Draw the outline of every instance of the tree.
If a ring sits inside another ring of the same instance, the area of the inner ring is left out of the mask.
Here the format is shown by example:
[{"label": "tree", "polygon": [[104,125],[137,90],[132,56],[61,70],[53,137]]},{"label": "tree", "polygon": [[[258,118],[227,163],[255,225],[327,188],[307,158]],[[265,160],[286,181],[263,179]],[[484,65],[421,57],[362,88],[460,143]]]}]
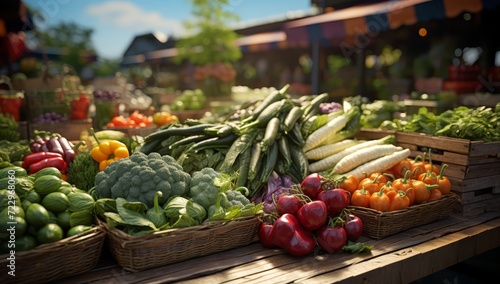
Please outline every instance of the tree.
[{"label": "tree", "polygon": [[175,44],[178,51],[177,62],[181,62],[186,59],[192,64],[201,66],[213,63],[231,63],[236,61],[241,58],[241,52],[234,42],[238,37],[238,34],[226,26],[227,22],[232,20],[236,21],[240,18],[234,13],[224,10],[224,6],[228,5],[228,0],[190,0],[193,6],[192,13],[194,20],[183,22],[189,36],[182,38]]},{"label": "tree", "polygon": [[60,49],[62,53],[60,59],[60,61],[70,65],[78,72],[79,72],[89,63],[87,55],[96,53],[91,40],[93,31],[92,29],[79,26],[75,23],[66,23],[62,22],[43,31],[37,32],[38,47],[42,49],[45,48],[55,48]]}]

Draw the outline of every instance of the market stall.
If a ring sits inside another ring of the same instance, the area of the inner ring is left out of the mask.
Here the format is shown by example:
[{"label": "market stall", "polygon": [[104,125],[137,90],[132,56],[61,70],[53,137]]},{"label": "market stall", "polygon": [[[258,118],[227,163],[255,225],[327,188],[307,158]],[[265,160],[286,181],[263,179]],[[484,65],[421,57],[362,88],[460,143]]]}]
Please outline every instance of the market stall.
[{"label": "market stall", "polygon": [[[21,141],[11,133],[9,141],[2,141],[5,151],[0,176],[5,188],[1,190],[4,226],[15,220],[14,234],[2,234],[3,274],[16,276],[18,283],[30,283],[34,274],[40,282],[87,282],[91,281],[150,282],[208,281],[261,282],[353,282],[368,278],[372,283],[411,282],[500,246],[498,187],[499,150],[498,107],[458,107],[436,115],[424,107],[410,117],[401,116],[401,110],[389,102],[367,103],[359,97],[345,98],[342,103],[331,102],[327,94],[296,97],[289,95],[287,85],[257,100],[237,103],[224,112],[168,122],[143,136],[128,131],[90,130],[88,137],[72,140],[56,133],[38,132],[38,139]],[[4,119],[15,126],[15,120],[5,115]],[[387,119],[374,123],[373,116]],[[420,269],[402,269],[406,264]],[[466,245],[468,250],[455,250]]]}]

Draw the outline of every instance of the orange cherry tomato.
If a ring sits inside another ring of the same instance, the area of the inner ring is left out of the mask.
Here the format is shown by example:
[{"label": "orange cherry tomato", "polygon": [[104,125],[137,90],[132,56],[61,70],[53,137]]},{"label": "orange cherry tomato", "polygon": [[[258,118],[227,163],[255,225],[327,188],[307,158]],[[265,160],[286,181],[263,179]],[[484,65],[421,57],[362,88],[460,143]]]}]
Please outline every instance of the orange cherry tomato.
[{"label": "orange cherry tomato", "polygon": [[[420,157],[422,156],[418,156],[413,160],[412,159],[411,170],[412,175],[411,178],[416,179],[417,179],[420,174],[426,172],[425,167],[425,163],[424,158]],[[425,158],[425,153],[424,156]]]},{"label": "orange cherry tomato", "polygon": [[438,189],[440,188],[432,188],[430,191],[430,196],[428,200],[428,202],[438,200],[442,198],[442,192]]},{"label": "orange cherry tomato", "polygon": [[384,185],[385,184],[389,181],[391,181],[393,176],[390,174],[386,174],[388,175],[378,172],[374,173],[372,173],[369,178],[373,180],[375,180],[376,179],[380,186]]},{"label": "orange cherry tomato", "polygon": [[444,176],[443,173],[445,168],[449,166],[447,164],[443,164],[440,170],[440,172],[437,179],[437,183],[439,187],[439,189],[443,195],[449,194],[451,191],[451,183],[448,177]]},{"label": "orange cherry tomato", "polygon": [[412,183],[412,187],[414,188],[415,192],[415,199],[414,204],[419,204],[424,203],[428,201],[430,197],[432,188],[438,188],[438,185],[429,185],[422,181],[418,180],[413,180]]},{"label": "orange cherry tomato", "polygon": [[433,184],[437,184],[437,180],[438,178],[436,174],[435,173],[431,171],[427,171],[426,173],[423,173],[418,176],[418,180],[420,180],[427,184],[431,185]]},{"label": "orange cherry tomato", "polygon": [[410,170],[407,170],[403,177],[395,179],[392,183],[392,186],[397,190],[401,190],[405,191],[412,186],[411,185],[409,178],[410,172]]},{"label": "orange cherry tomato", "polygon": [[354,191],[351,196],[351,202],[350,200],[351,205],[356,206],[364,207],[369,208],[370,206],[370,195],[369,191],[368,191],[363,188]]},{"label": "orange cherry tomato", "polygon": [[391,168],[391,169],[393,173],[396,178],[402,177],[405,175],[406,171],[410,170],[411,171],[412,162],[411,161],[409,158],[405,158],[407,159],[402,160]]},{"label": "orange cherry tomato", "polygon": [[114,127],[125,127],[130,125],[130,122],[123,116],[116,116],[112,118],[111,123],[112,123],[116,126]]},{"label": "orange cherry tomato", "polygon": [[390,200],[388,196],[381,190],[380,191],[373,193],[370,197],[370,208],[380,211],[384,212],[389,211],[390,207]]},{"label": "orange cherry tomato", "polygon": [[339,187],[347,191],[352,195],[357,189],[359,182],[356,176],[352,175],[348,175],[350,176],[345,176],[342,181],[339,185]]},{"label": "orange cherry tomato", "polygon": [[392,211],[405,209],[410,206],[410,201],[405,191],[399,190],[400,191],[395,191],[391,192],[388,195],[391,201],[389,209],[389,211]]}]

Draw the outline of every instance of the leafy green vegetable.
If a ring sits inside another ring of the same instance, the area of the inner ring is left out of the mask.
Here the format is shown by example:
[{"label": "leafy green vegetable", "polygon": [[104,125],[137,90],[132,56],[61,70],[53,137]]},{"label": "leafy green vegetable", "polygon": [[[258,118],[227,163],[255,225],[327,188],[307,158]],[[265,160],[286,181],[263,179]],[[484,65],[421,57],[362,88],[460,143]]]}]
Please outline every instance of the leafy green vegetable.
[{"label": "leafy green vegetable", "polygon": [[155,224],[156,227],[160,227],[168,223],[168,221],[163,210],[159,205],[158,202],[158,198],[162,196],[163,195],[161,191],[157,191],[154,197],[154,207],[149,209],[146,213],[146,217]]},{"label": "leafy green vegetable", "polygon": [[483,106],[475,108],[469,108],[465,106],[460,106],[437,115],[431,112],[426,107],[421,107],[416,114],[412,116],[409,120],[393,120],[394,124],[385,123],[384,126],[394,128],[396,125],[398,131],[424,133],[439,136],[443,136],[467,139],[472,140],[479,140],[487,142],[500,141],[500,119],[499,102],[494,109]]},{"label": "leafy green vegetable", "polygon": [[94,187],[95,183],[95,177],[99,171],[99,164],[94,160],[90,154],[90,151],[80,151],[75,157],[69,166],[68,175],[68,181],[73,184],[78,188],[82,190],[87,191]]},{"label": "leafy green vegetable", "polygon": [[361,242],[356,242],[350,241],[348,240],[347,244],[343,247],[343,251],[349,252],[353,254],[355,254],[367,251],[371,251],[374,247],[373,245],[369,245]]},{"label": "leafy green vegetable", "polygon": [[145,212],[147,209],[144,204],[140,205],[140,202],[129,202],[123,198],[117,198],[116,201],[117,213],[110,212],[106,212],[105,215],[107,218],[107,222],[110,227],[125,226],[124,231],[128,232],[131,226],[134,227],[140,227],[140,231],[157,231],[158,229],[153,222],[146,218]]}]

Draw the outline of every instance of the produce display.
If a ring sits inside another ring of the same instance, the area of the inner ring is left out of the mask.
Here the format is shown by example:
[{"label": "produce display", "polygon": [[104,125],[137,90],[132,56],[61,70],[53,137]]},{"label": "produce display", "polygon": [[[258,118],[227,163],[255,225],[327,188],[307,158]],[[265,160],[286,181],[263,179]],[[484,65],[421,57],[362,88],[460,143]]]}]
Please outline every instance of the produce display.
[{"label": "produce display", "polygon": [[18,128],[19,126],[17,122],[14,118],[14,117],[8,114],[4,115],[5,114],[0,113],[0,137],[4,140],[10,141],[12,142],[16,142],[19,140],[19,136],[20,136]]},{"label": "produce display", "polygon": [[482,106],[476,108],[472,108],[461,106],[443,112],[439,114],[435,114],[431,112],[426,108],[420,108],[417,114],[413,115],[409,120],[397,119],[384,121],[379,128],[396,130],[406,132],[413,132],[430,134],[436,136],[442,136],[485,141],[485,142],[500,141],[500,107],[500,103],[497,103],[495,108],[491,108]]},{"label": "produce display", "polygon": [[148,115],[141,114],[138,110],[131,112],[128,117],[121,115],[116,116],[112,117],[110,121],[106,124],[106,127],[110,128],[119,127],[117,128],[124,127],[126,128],[131,127],[145,127],[149,126],[153,124],[153,117]]},{"label": "produce display", "polygon": [[174,111],[185,110],[198,110],[204,108],[206,104],[206,97],[201,89],[196,89],[194,90],[186,90],[182,91],[180,95],[176,96],[173,101],[170,105],[170,110]]},{"label": "produce display", "polygon": [[[47,167],[34,174],[28,174],[22,167],[9,167],[1,170],[0,175],[7,179],[12,175],[16,176],[16,183],[13,189],[7,188],[7,182],[4,183],[5,189],[0,189],[1,200],[0,205],[1,231],[0,229],[1,253],[6,253],[15,247],[16,251],[25,251],[35,248],[40,245],[59,241],[91,229],[94,224],[93,217],[94,199],[87,193],[62,180],[59,170],[52,167]],[[15,244],[9,243],[8,224],[13,221],[15,222]]]},{"label": "produce display", "polygon": [[[118,230],[132,237],[150,235],[168,238],[163,232],[247,218],[257,218],[260,223],[257,236],[264,247],[282,249],[292,256],[305,256],[318,251],[327,254],[347,252],[358,253],[372,250],[373,246],[362,242],[365,228],[364,221],[357,214],[362,207],[381,213],[404,212],[410,208],[432,203],[452,194],[450,181],[446,175],[447,164],[433,165],[430,151],[423,156],[411,157],[411,150],[397,144],[393,134],[377,139],[362,140],[355,138],[361,128],[373,119],[366,118],[389,106],[380,103],[368,107],[358,98],[345,98],[342,104],[330,101],[327,94],[296,97],[288,95],[288,86],[272,91],[268,96],[238,105],[229,113],[180,122],[173,114],[162,112],[146,116],[136,111],[126,117],[113,115],[109,127],[158,126],[153,132],[143,137],[114,130],[91,131],[72,142],[60,134],[37,131],[35,138],[29,141],[19,141],[16,122],[10,117],[0,116],[2,134],[0,144],[0,203],[2,226],[6,226],[8,217],[16,219],[16,247],[19,241],[19,250],[30,250],[42,244],[47,245],[86,231],[102,222],[111,230]],[[425,128],[426,133],[441,135],[450,132],[459,137],[467,137],[472,133],[477,140],[498,139],[493,129],[498,129],[498,108],[458,109],[439,115],[422,112],[407,121],[390,120],[396,130]],[[0,233],[0,245],[4,253],[9,244],[7,235]],[[97,100],[111,102],[113,95],[96,92]],[[201,103],[205,98],[193,98],[197,92],[187,93],[186,97]],[[8,204],[13,198],[17,207]]]},{"label": "produce display", "polygon": [[67,121],[68,119],[68,118],[57,113],[53,112],[49,112],[38,115],[34,119],[33,117],[33,122],[56,122]]}]

